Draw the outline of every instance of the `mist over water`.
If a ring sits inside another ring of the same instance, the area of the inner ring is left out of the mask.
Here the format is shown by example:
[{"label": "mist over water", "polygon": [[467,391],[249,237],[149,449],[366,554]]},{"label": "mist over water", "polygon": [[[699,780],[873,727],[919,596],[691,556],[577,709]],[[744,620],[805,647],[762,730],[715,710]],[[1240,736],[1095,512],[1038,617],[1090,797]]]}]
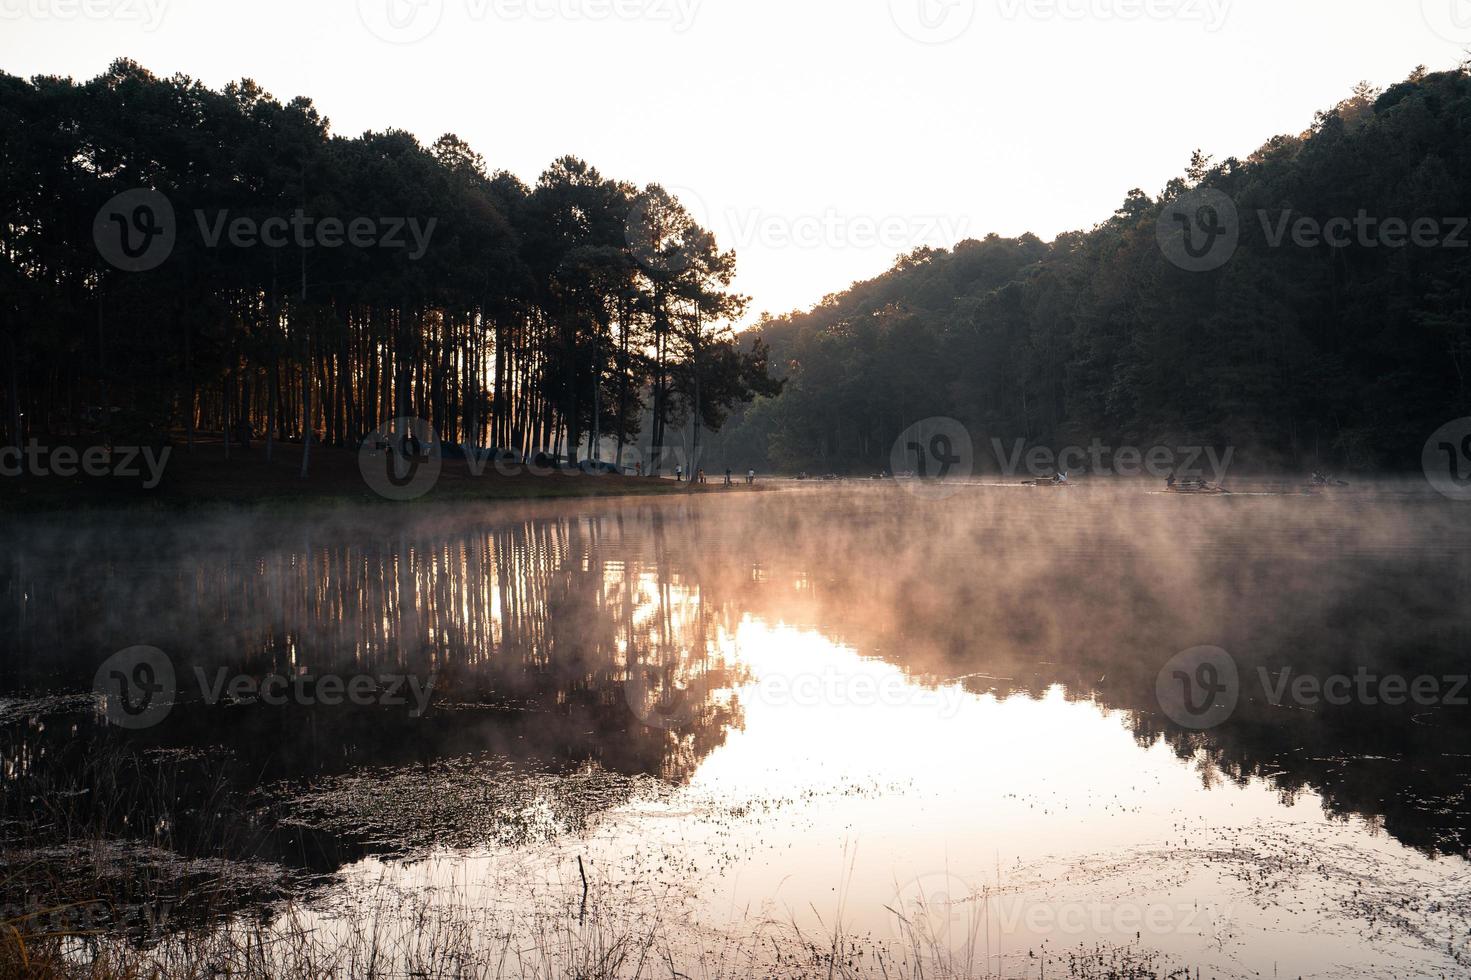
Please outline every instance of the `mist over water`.
[{"label": "mist over water", "polygon": [[[984,895],[987,970],[1022,974],[1009,956],[1097,941],[1143,947],[1223,971],[1316,970],[1342,960],[1448,971],[1464,963],[1471,713],[1446,679],[1437,703],[1295,698],[1279,679],[1349,675],[1451,678],[1468,672],[1471,521],[1422,483],[1376,483],[1318,495],[1177,496],[1139,483],[1095,481],[1064,489],[972,485],[934,501],[887,481],[691,499],[345,510],[306,515],[202,513],[181,517],[39,519],[16,531],[0,570],[0,740],[6,789],[2,842],[10,865],[68,820],[187,859],[218,856],[281,873],[237,894],[241,909],[293,891],[330,904],[382,884],[432,893],[447,880],[476,882],[469,903],[495,909],[535,904],[505,881],[563,882],[579,857],[632,910],[676,906],[703,928],[744,928],[761,916],[888,941],[908,891]],[[132,732],[110,723],[91,693],[100,664],[140,644],[163,651],[177,676],[177,696],[159,723]],[[209,696],[213,677],[317,679],[325,675],[414,678],[433,698],[420,717],[413,702],[332,705]],[[1229,712],[1204,726],[1162,698],[1176,656],[1200,647],[1223,650],[1236,674]],[[166,770],[182,804],[145,791],[102,797],[122,758],[141,784]],[[1216,910],[1154,930],[1125,928],[1120,908]],[[1437,895],[1438,908],[1406,911],[1370,930],[1377,909],[1411,893]],[[991,901],[1083,913],[1075,929]]]}]

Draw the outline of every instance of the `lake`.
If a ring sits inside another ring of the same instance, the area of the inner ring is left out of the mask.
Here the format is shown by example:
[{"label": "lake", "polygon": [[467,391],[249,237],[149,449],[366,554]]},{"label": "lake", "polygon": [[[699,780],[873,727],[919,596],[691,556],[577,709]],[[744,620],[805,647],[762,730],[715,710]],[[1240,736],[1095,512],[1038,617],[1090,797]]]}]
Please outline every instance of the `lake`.
[{"label": "lake", "polygon": [[1219,497],[1157,493],[1155,485],[1098,481],[1063,488],[846,482],[677,498],[265,512],[136,513],[13,520],[0,570],[1,900],[9,916],[53,916],[87,958],[109,943],[169,963],[249,945],[258,964],[351,975],[620,976],[1194,976],[1456,976],[1471,971],[1471,688],[1471,520],[1422,482],[1382,482],[1306,495],[1283,486]]}]

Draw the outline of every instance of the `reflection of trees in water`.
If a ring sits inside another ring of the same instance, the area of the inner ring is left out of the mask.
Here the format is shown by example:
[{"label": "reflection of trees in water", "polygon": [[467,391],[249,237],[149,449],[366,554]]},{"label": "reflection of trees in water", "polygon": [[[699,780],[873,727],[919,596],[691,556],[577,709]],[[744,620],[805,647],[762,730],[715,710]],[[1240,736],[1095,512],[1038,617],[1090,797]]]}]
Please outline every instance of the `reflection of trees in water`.
[{"label": "reflection of trees in water", "polygon": [[[1471,768],[1471,707],[1324,706],[1299,711],[1267,704],[1259,671],[1324,677],[1365,667],[1381,676],[1463,675],[1471,670],[1471,612],[1464,600],[1471,577],[1471,531],[1452,509],[1416,501],[1362,502],[1347,512],[1274,498],[1191,509],[1189,524],[1160,520],[1153,508],[1181,509],[1175,500],[1144,497],[1105,507],[1082,496],[1072,499],[961,498],[919,509],[900,521],[880,513],[876,494],[836,507],[862,533],[835,535],[753,521],[753,548],[783,555],[774,582],[811,571],[816,582],[750,607],[753,612],[814,624],[832,639],[895,662],[926,683],[957,678],[973,693],[1040,698],[1060,684],[1069,699],[1131,712],[1131,729],[1143,747],[1164,739],[1209,782],[1266,779],[1288,799],[1309,790],[1322,795],[1329,814],[1365,817],[1409,845],[1431,853],[1471,854],[1471,814],[1466,787]],[[1158,672],[1174,654],[1201,645],[1225,647],[1240,665],[1242,701],[1228,723],[1203,734],[1184,730],[1162,715],[1154,694]],[[781,550],[762,548],[763,523],[785,543]]]},{"label": "reflection of trees in water", "polygon": [[[590,763],[616,774],[684,781],[740,720],[738,704],[714,694],[740,680],[721,639],[732,625],[670,553],[661,523],[645,509],[618,514],[449,523],[432,518],[407,520],[391,534],[366,534],[338,526],[284,525],[253,534],[216,534],[197,547],[141,549],[146,532],[97,539],[94,560],[85,567],[44,547],[11,555],[0,625],[24,650],[0,690],[87,689],[97,664],[113,651],[137,643],[155,643],[173,657],[185,696],[161,725],[136,734],[107,729],[90,710],[0,726],[5,793],[0,795],[0,839],[32,846],[67,836],[139,840],[184,855],[254,855],[327,872],[365,852],[354,835],[276,824],[274,817],[291,817],[255,791],[281,781],[306,784],[364,768],[397,772],[395,785],[443,793],[459,787],[443,769],[452,760],[484,757],[508,762],[521,774],[578,772]],[[194,690],[193,668],[253,675],[412,673],[436,678],[435,707],[425,718],[411,718],[408,706],[205,705]],[[626,800],[635,782],[610,778],[602,794],[581,794],[605,810]],[[646,704],[625,691],[637,671],[642,699],[668,707],[649,726],[634,711]]]},{"label": "reflection of trees in water", "polygon": [[[535,731],[547,754],[578,762],[605,752],[619,769],[688,775],[690,759],[669,769],[658,750],[669,731],[640,724],[621,693],[631,666],[655,668],[656,687],[723,688],[730,666],[716,646],[727,621],[711,612],[697,581],[670,559],[658,515],[643,512],[466,523],[434,518],[403,521],[391,534],[367,534],[348,526],[273,528],[263,534],[224,535],[184,551],[135,550],[147,535],[101,545],[88,575],[74,563],[14,558],[0,626],[20,639],[25,651],[7,688],[89,687],[95,666],[111,651],[138,643],[155,643],[173,658],[186,695],[194,695],[196,667],[212,680],[220,667],[251,675],[411,673],[436,679],[436,700],[538,715]],[[696,703],[667,728],[678,732],[730,724],[733,715]],[[554,749],[588,718],[597,723],[600,746]],[[709,750],[719,739],[703,734],[683,741]],[[628,743],[647,741],[649,746],[605,744],[614,730]],[[558,721],[580,715],[576,725]]]},{"label": "reflection of trees in water", "polygon": [[[1427,850],[1465,851],[1468,821],[1463,797],[1468,710],[1445,709],[1417,720],[1408,710],[1287,712],[1248,697],[1229,724],[1202,735],[1174,728],[1154,705],[1155,673],[1176,652],[1208,643],[1233,652],[1252,691],[1258,665],[1319,674],[1369,665],[1382,673],[1464,672],[1471,626],[1461,598],[1471,580],[1467,530],[1426,505],[1389,501],[1338,509],[1324,500],[1189,501],[1140,495],[1116,500],[1007,492],[921,503],[889,487],[865,492],[745,497],[491,512],[372,510],[329,520],[191,527],[184,531],[115,528],[88,541],[85,528],[12,552],[5,561],[0,627],[17,638],[18,658],[0,679],[0,688],[86,687],[100,658],[131,643],[156,643],[182,663],[227,664],[246,671],[436,671],[440,699],[459,704],[418,721],[381,709],[177,708],[166,724],[128,743],[175,748],[223,743],[234,755],[243,788],[260,778],[313,777],[374,765],[421,765],[487,751],[540,770],[567,771],[592,761],[613,772],[684,780],[742,717],[726,693],[742,679],[727,644],[744,614],[812,629],[927,680],[962,678],[971,691],[1039,697],[1059,683],[1071,698],[1129,711],[1141,745],[1167,739],[1180,755],[1200,761],[1204,779],[1268,779],[1287,795],[1316,790],[1333,812],[1379,819],[1396,838]],[[44,734],[4,729],[6,764],[22,774],[35,765],[41,738],[62,738],[55,725]],[[296,841],[300,854],[323,852],[329,843]]]}]

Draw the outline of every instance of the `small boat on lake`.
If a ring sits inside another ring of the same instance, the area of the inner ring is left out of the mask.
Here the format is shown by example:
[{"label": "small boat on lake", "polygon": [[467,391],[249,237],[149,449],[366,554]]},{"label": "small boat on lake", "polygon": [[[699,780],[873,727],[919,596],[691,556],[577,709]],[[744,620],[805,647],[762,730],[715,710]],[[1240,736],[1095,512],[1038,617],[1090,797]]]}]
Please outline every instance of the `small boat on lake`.
[{"label": "small boat on lake", "polygon": [[1211,483],[1202,479],[1194,479],[1176,480],[1172,475],[1167,482],[1166,491],[1174,493],[1204,495],[1226,495],[1232,492],[1219,485]]},{"label": "small boat on lake", "polygon": [[1301,493],[1309,495],[1315,494],[1321,491],[1349,487],[1350,483],[1314,471],[1308,484],[1302,488]]}]

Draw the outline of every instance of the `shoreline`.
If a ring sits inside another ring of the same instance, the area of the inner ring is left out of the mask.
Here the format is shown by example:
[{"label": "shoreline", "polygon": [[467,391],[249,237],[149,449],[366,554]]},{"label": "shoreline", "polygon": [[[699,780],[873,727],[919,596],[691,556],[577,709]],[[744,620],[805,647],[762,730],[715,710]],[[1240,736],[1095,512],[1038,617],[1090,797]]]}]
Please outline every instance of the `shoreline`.
[{"label": "shoreline", "polygon": [[40,475],[7,476],[0,480],[0,513],[34,514],[127,511],[185,511],[207,507],[278,508],[298,509],[316,506],[371,505],[395,506],[627,497],[657,497],[715,493],[754,492],[770,489],[769,482],[748,486],[742,481],[728,487],[714,480],[701,485],[665,477],[636,477],[571,469],[503,474],[488,464],[483,472],[474,475],[463,458],[445,457],[433,487],[410,499],[392,499],[374,491],[360,470],[358,450],[312,445],[308,477],[300,477],[301,444],[276,442],[269,462],[261,445],[245,450],[233,447],[227,460],[221,440],[197,438],[193,453],[173,445],[156,487],[144,486],[145,475],[100,477]]}]

